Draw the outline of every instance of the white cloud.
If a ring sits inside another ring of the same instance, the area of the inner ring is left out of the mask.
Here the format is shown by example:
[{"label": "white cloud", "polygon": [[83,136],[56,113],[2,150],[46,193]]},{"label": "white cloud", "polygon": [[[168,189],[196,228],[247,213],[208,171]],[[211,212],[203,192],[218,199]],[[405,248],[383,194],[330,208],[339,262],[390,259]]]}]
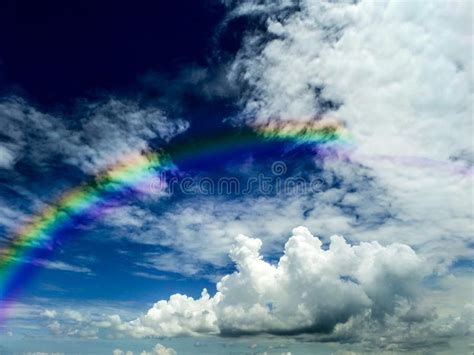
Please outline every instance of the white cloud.
[{"label": "white cloud", "polygon": [[57,316],[57,312],[54,310],[45,309],[41,314],[41,316],[45,316],[44,317],[53,319]]},{"label": "white cloud", "polygon": [[187,129],[188,123],[181,120],[169,120],[159,108],[139,106],[136,102],[116,99],[112,98],[102,102],[78,105],[74,111],[74,125],[61,117],[39,111],[20,98],[13,97],[1,99],[0,104],[0,121],[3,128],[4,141],[0,155],[0,160],[11,165],[12,159],[8,156],[14,156],[18,159],[27,157],[35,164],[41,165],[53,157],[61,156],[66,162],[79,168],[87,173],[94,173],[116,162],[125,155],[150,148],[150,141],[156,139],[168,141],[174,136]]},{"label": "white cloud", "polygon": [[[319,224],[317,230],[324,233],[330,226],[328,215],[353,240],[378,240],[385,245],[396,241],[413,246],[425,260],[424,265],[442,275],[442,284],[452,278],[450,267],[457,258],[472,258],[472,221],[474,216],[473,191],[472,48],[472,3],[465,1],[451,3],[414,1],[406,2],[371,1],[343,2],[303,0],[298,2],[298,9],[275,14],[276,9],[287,2],[245,1],[247,13],[266,20],[266,32],[247,35],[244,47],[236,58],[231,76],[237,81],[245,81],[249,88],[242,97],[243,112],[241,116],[249,125],[265,125],[272,122],[288,125],[332,117],[336,117],[345,124],[353,136],[355,145],[348,148],[349,160],[323,160],[325,172],[345,182],[334,188],[330,199],[315,204],[315,213],[309,212],[308,225]],[[356,336],[359,343],[378,346],[388,351],[401,351],[443,342],[455,333],[459,336],[469,332],[468,316],[448,316],[456,308],[455,314],[468,314],[467,310],[459,310],[466,298],[458,297],[472,280],[472,274],[460,283],[452,284],[450,290],[430,290],[426,305],[434,299],[444,318],[439,320],[407,321],[422,318],[423,301],[413,309],[400,306],[382,324],[372,323],[365,311],[336,326],[333,339],[344,342]],[[364,181],[356,178],[361,172],[374,187],[366,189]],[[366,218],[359,224],[360,211],[367,211]],[[352,212],[348,214],[343,209],[348,207]],[[403,316],[402,312],[415,313]],[[350,329],[345,335],[343,329]]]},{"label": "white cloud", "polygon": [[0,168],[11,168],[13,165],[15,161],[15,156],[13,152],[9,149],[6,147],[2,145],[0,145]]},{"label": "white cloud", "polygon": [[[134,216],[140,216],[139,220],[144,222],[139,228],[134,228],[134,222],[128,223],[122,232],[115,233],[138,243],[161,245],[174,250],[165,254],[148,253],[139,265],[160,270],[176,272],[188,276],[214,276],[203,272],[209,265],[218,270],[230,263],[227,255],[235,236],[240,233],[257,236],[264,242],[263,254],[268,255],[278,254],[295,224],[305,224],[312,230],[318,231],[325,241],[332,234],[339,233],[350,236],[350,240],[358,240],[357,236],[364,232],[364,240],[372,240],[377,236],[368,232],[387,212],[389,204],[382,191],[373,185],[361,171],[352,175],[351,181],[341,181],[338,189],[330,188],[315,194],[284,194],[273,196],[247,196],[240,198],[229,199],[218,196],[199,196],[174,204],[168,204],[166,212],[158,215],[148,212],[132,213],[129,208],[119,208],[118,215],[125,215],[123,220],[135,219]],[[330,186],[331,174],[324,176]],[[356,184],[360,187],[358,191],[350,192]],[[354,199],[358,199],[358,204],[354,206]],[[313,177],[320,180],[320,174]]]},{"label": "white cloud", "polygon": [[68,309],[64,311],[64,314],[66,317],[78,322],[82,322],[84,319],[84,317],[82,313],[74,310]]},{"label": "white cloud", "polygon": [[341,237],[333,235],[329,249],[325,250],[318,238],[314,238],[305,227],[297,227],[285,246],[284,254],[275,266],[265,261],[260,254],[261,240],[239,235],[230,253],[232,260],[236,263],[237,271],[222,278],[217,284],[217,294],[211,298],[205,289],[199,299],[178,294],[172,295],[168,301],[159,301],[143,316],[130,322],[124,322],[118,317],[106,326],[136,337],[141,337],[210,334],[254,334],[258,333],[289,334],[331,332],[337,324],[345,323],[352,317],[369,311],[373,319],[381,319],[393,313],[401,300],[413,301],[418,297],[420,283],[427,271],[423,265],[423,260],[408,246],[396,243],[384,247],[376,242],[351,246]]},{"label": "white cloud", "polygon": [[168,301],[159,301],[143,316],[131,322],[121,322],[121,319],[117,319],[118,322],[111,324],[119,331],[124,332],[138,338],[158,336],[171,336],[186,335],[211,334],[217,331],[215,324],[216,318],[212,304],[216,302],[208,294],[204,289],[200,298],[196,300],[185,295],[177,294],[172,295]]},{"label": "white cloud", "polygon": [[76,309],[63,305],[55,311],[53,308],[14,310],[15,317],[30,322],[32,317],[42,316],[47,322],[47,328],[55,335],[93,339],[99,337],[114,338],[128,336],[143,338],[212,335],[239,335],[265,333],[277,335],[300,335],[302,340],[342,343],[358,349],[383,349],[387,351],[402,351],[445,346],[450,342],[468,337],[473,331],[470,320],[472,308],[471,276],[467,273],[440,279],[440,283],[426,287],[424,277],[431,273],[424,259],[407,245],[398,243],[381,245],[377,242],[362,242],[351,246],[340,236],[333,236],[329,245],[323,244],[304,227],[298,227],[285,245],[283,254],[277,261],[266,262],[261,253],[262,241],[241,235],[236,238],[230,252],[236,271],[221,278],[217,284],[217,293],[211,297],[205,289],[197,299],[181,294],[174,294],[167,300],[162,300],[153,305],[147,313],[137,318],[135,304],[133,312],[124,312],[125,304],[114,307],[107,303]]},{"label": "white cloud", "polygon": [[[467,245],[472,237],[473,201],[473,131],[472,108],[473,96],[472,53],[472,4],[466,0],[453,3],[412,1],[408,2],[362,1],[355,3],[305,0],[299,2],[299,10],[273,17],[274,5],[268,5],[266,33],[250,35],[235,62],[231,76],[248,84],[250,88],[243,97],[243,116],[248,124],[266,125],[269,121],[284,123],[312,121],[319,118],[336,117],[345,123],[354,138],[355,145],[350,152],[350,161],[326,161],[324,168],[349,181],[363,165],[375,182],[383,191],[390,206],[390,217],[376,228],[353,231],[357,239],[370,240],[375,235],[383,242],[400,241],[415,246],[445,273],[455,258],[473,256]],[[371,197],[356,191],[358,199],[352,201],[355,206]],[[246,4],[258,4],[248,0]]]},{"label": "white cloud", "polygon": [[52,261],[39,259],[34,261],[34,263],[42,266],[49,269],[56,270],[73,272],[90,274],[93,272],[87,267],[74,265],[60,261]]},{"label": "white cloud", "polygon": [[144,351],[139,354],[141,355],[176,355],[177,353],[174,349],[170,348],[168,348],[158,343],[155,346],[152,350],[151,352],[146,352]]},{"label": "white cloud", "polygon": [[[42,112],[21,98],[15,97],[1,97],[0,102],[0,125],[2,129],[0,140],[0,167],[13,168],[14,162],[21,161],[35,169],[46,169],[50,163],[55,166],[60,162],[73,165],[87,174],[94,174],[107,168],[121,159],[126,155],[157,147],[188,128],[188,123],[180,119],[172,120],[167,118],[162,111],[155,107],[143,107],[132,101],[113,99],[92,104],[81,104],[76,106],[67,117],[59,113],[54,114]],[[27,220],[28,214],[24,209],[29,207],[29,213],[45,208],[46,204],[44,200],[52,196],[39,196],[24,184],[26,176],[22,176],[20,172],[11,168],[7,173],[8,183],[3,186],[7,192],[0,201],[0,223],[7,231],[1,239],[7,239],[15,234],[14,227]],[[88,268],[75,266],[59,262],[50,262],[45,265],[50,268],[78,272],[90,272]],[[66,187],[59,185],[52,186],[51,194],[56,195]],[[146,190],[147,193],[153,192],[156,196],[159,192],[155,183],[153,191]],[[15,192],[15,198],[9,198],[11,190]]]},{"label": "white cloud", "polygon": [[167,141],[177,134],[187,129],[189,123],[179,120],[169,121],[162,111],[156,108],[142,108],[133,102],[125,102],[117,100],[110,100],[104,104],[92,105],[85,112],[90,112],[88,116],[82,118],[82,130],[80,135],[73,137],[77,145],[83,147],[90,147],[89,150],[83,149],[76,155],[71,145],[70,157],[70,163],[81,167],[87,171],[95,171],[98,166],[102,167],[115,162],[128,154],[142,150],[150,149],[149,141],[156,138],[160,138]]},{"label": "white cloud", "polygon": [[189,258],[188,253],[166,252],[161,253],[149,253],[145,254],[145,261],[137,263],[138,266],[156,269],[160,271],[176,273],[187,276],[198,276],[202,266],[203,261],[196,260],[195,258]]},{"label": "white cloud", "polygon": [[56,320],[53,321],[47,325],[47,328],[55,335],[60,335],[62,331],[62,327],[60,323]]},{"label": "white cloud", "polygon": [[[10,232],[16,227],[18,222],[24,221],[25,217],[23,213],[6,201],[0,201],[0,224],[6,231]],[[7,234],[1,237],[0,236],[0,240],[6,239],[9,233],[4,233]]]},{"label": "white cloud", "polygon": [[386,317],[384,323],[375,323],[370,321],[366,314],[355,317],[348,322],[337,326],[332,334],[328,336],[319,336],[320,341],[336,341],[353,343],[358,343],[367,348],[375,348],[393,352],[424,351],[431,347],[438,350],[449,349],[448,341],[457,338],[468,340],[474,330],[472,325],[473,309],[472,304],[466,304],[460,315],[437,319],[436,313],[431,309],[421,309],[403,306],[398,309],[395,315]]},{"label": "white cloud", "polygon": [[168,276],[164,275],[157,275],[145,272],[133,272],[132,275],[143,278],[157,280],[168,280],[169,278]]},{"label": "white cloud", "polygon": [[[149,351],[144,351],[140,352],[140,355],[177,355],[177,353],[173,348],[169,348],[164,346],[161,344],[157,343],[150,353]],[[119,349],[115,349],[112,353],[114,355],[133,355],[133,352],[129,351],[125,352],[123,350]]]}]

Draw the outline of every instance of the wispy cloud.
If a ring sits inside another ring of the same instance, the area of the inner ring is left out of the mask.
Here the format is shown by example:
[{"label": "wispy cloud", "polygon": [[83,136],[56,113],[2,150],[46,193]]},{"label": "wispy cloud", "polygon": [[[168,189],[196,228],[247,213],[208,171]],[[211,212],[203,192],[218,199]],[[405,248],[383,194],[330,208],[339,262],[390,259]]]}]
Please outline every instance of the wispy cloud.
[{"label": "wispy cloud", "polygon": [[168,276],[164,275],[158,275],[146,272],[133,272],[132,275],[143,278],[151,279],[156,280],[168,280],[169,278]]},{"label": "wispy cloud", "polygon": [[[142,107],[134,101],[121,100],[113,98],[98,102],[78,104],[72,114],[68,116],[60,113],[44,113],[31,105],[26,100],[15,97],[3,98],[0,104],[0,122],[4,128],[2,138],[3,143],[2,154],[6,156],[7,148],[9,156],[14,156],[16,160],[21,159],[28,159],[31,164],[36,165],[53,161],[59,157],[65,162],[79,168],[88,174],[92,174],[115,162],[127,153],[150,149],[152,141],[160,140],[165,142],[188,128],[187,122],[177,119],[170,121],[158,107]],[[75,118],[71,120],[65,118]]]},{"label": "wispy cloud", "polygon": [[60,261],[39,260],[35,260],[35,264],[37,264],[49,269],[53,270],[66,271],[80,273],[92,274],[92,270],[89,268],[84,266],[80,266],[74,265]]}]

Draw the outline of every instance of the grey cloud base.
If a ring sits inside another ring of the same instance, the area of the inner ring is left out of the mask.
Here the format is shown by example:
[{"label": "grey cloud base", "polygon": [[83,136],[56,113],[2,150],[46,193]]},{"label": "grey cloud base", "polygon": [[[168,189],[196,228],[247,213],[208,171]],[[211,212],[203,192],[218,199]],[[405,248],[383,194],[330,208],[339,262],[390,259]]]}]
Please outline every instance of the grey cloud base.
[{"label": "grey cloud base", "polygon": [[236,271],[221,278],[217,285],[217,292],[212,298],[204,288],[199,299],[180,294],[174,294],[167,300],[158,301],[145,315],[131,321],[124,321],[119,315],[109,315],[98,321],[88,322],[87,326],[94,326],[95,332],[104,331],[111,336],[131,336],[137,338],[150,338],[209,335],[226,336],[261,335],[295,336],[304,341],[333,342],[344,344],[354,344],[358,349],[400,351],[446,347],[452,339],[467,338],[473,331],[470,320],[473,315],[474,307],[467,303],[461,313],[440,316],[425,298],[427,293],[422,284],[424,278],[432,271],[427,268],[424,259],[418,255],[407,245],[398,243],[383,246],[376,242],[365,242],[352,246],[342,237],[336,235],[331,237],[331,244],[327,248],[304,227],[297,227],[285,245],[283,254],[276,265],[264,261],[260,253],[262,240],[239,235],[229,254],[236,266]]},{"label": "grey cloud base", "polygon": [[[409,338],[428,329],[430,334],[443,334],[447,338],[468,334],[470,325],[466,317],[452,320],[439,329],[432,323],[435,318],[434,310],[422,306],[420,301],[422,280],[429,272],[424,265],[424,260],[406,245],[397,243],[383,246],[376,242],[365,242],[351,247],[341,236],[331,236],[331,244],[327,249],[304,226],[293,229],[293,235],[286,243],[283,255],[275,266],[265,261],[260,254],[261,240],[239,235],[230,252],[231,259],[235,262],[237,270],[233,273],[225,276],[217,283],[217,292],[212,298],[205,289],[197,300],[182,294],[172,295],[169,300],[159,301],[144,315],[130,322],[122,321],[119,316],[110,316],[97,326],[101,328],[135,337],[161,337],[210,334],[228,336],[248,335],[252,334],[297,335],[312,334],[313,339],[324,341],[358,342],[362,339],[372,346],[394,347],[398,337]],[[375,339],[387,332],[386,340]],[[410,342],[401,342],[403,346],[410,346]],[[387,328],[383,327],[385,322],[392,325]],[[369,336],[375,330],[377,335]]]}]

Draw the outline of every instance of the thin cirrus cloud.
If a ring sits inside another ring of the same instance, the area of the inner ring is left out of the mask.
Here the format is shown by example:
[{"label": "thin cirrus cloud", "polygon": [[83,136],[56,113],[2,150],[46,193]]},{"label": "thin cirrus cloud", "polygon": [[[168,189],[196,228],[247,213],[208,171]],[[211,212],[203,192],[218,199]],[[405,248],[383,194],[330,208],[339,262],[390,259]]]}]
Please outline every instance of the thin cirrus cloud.
[{"label": "thin cirrus cloud", "polygon": [[42,266],[48,269],[54,270],[65,271],[80,273],[92,274],[92,272],[90,268],[84,266],[80,266],[74,265],[60,261],[37,260],[36,260],[35,261],[34,263]]}]

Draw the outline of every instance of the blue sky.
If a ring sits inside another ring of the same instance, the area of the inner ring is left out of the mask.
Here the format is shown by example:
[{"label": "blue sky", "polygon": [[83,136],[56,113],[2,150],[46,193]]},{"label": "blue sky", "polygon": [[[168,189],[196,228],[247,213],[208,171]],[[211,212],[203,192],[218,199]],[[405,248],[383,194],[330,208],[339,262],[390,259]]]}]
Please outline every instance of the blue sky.
[{"label": "blue sky", "polygon": [[[111,201],[99,219],[83,216],[61,230],[51,249],[32,265],[32,272],[17,281],[22,285],[4,323],[0,325],[0,353],[135,354],[267,353],[272,354],[435,352],[471,352],[473,227],[472,58],[466,48],[472,48],[472,5],[468,2],[429,4],[414,2],[237,1],[124,2],[2,2],[0,15],[0,247],[7,248],[15,238],[15,231],[62,194],[105,171],[128,155],[155,151],[168,154],[174,168],[156,172],[156,180]],[[326,142],[302,139],[320,127],[336,127],[338,140]],[[218,148],[205,150],[213,142]]]}]

